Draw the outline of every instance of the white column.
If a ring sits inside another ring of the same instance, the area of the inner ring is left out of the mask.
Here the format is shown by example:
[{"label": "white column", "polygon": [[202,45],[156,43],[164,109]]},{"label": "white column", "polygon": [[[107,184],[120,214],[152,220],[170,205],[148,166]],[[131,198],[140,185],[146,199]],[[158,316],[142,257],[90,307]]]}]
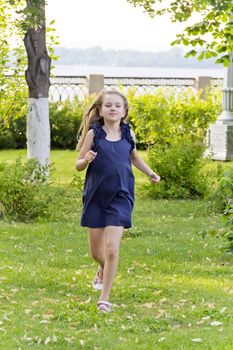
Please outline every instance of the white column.
[{"label": "white column", "polygon": [[[224,73],[224,79],[222,91],[223,95],[222,100],[222,112],[218,118],[215,124],[211,124],[208,129],[207,134],[207,149],[205,155],[209,156],[215,160],[222,160],[224,161],[229,160],[233,160],[233,117],[232,113],[233,103],[233,62],[230,62]],[[233,58],[233,54],[232,52],[231,58]]]},{"label": "white column", "polygon": [[[233,62],[231,62],[227,68],[224,68],[224,79],[222,91],[223,95],[222,100],[222,111],[221,115],[217,118],[216,124],[224,124],[233,125],[233,117],[232,113],[233,101]],[[233,59],[233,53],[230,58]]]}]

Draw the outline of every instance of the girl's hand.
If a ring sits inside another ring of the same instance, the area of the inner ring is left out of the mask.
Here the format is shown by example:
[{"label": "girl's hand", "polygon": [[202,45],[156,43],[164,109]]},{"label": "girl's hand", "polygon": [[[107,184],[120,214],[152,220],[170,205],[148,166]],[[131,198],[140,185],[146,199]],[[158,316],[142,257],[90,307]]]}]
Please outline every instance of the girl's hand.
[{"label": "girl's hand", "polygon": [[89,163],[90,163],[96,158],[97,152],[95,152],[91,150],[87,152],[84,158],[88,164]]},{"label": "girl's hand", "polygon": [[155,184],[159,182],[160,180],[160,176],[155,173],[154,173],[150,174],[150,175],[152,183],[156,183]]}]

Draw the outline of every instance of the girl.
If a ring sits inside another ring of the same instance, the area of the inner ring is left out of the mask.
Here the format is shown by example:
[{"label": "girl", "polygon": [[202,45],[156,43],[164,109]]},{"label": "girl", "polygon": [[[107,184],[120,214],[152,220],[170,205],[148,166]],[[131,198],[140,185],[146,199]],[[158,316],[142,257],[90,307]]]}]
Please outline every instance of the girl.
[{"label": "girl", "polygon": [[87,168],[86,176],[83,194],[83,208],[81,222],[81,226],[88,227],[90,251],[93,259],[98,262],[99,267],[93,282],[93,288],[102,290],[97,306],[100,311],[110,312],[111,303],[109,301],[109,296],[117,269],[120,243],[124,228],[128,228],[132,226],[131,220],[134,201],[134,178],[131,163],[137,168],[151,178],[152,183],[159,183],[160,177],[151,170],[138,154],[135,145],[135,137],[128,124],[124,122],[129,110],[128,103],[124,95],[115,90],[103,90],[92,104],[85,116],[80,129],[82,132],[78,145],[80,152],[75,165],[77,170],[81,171]]}]

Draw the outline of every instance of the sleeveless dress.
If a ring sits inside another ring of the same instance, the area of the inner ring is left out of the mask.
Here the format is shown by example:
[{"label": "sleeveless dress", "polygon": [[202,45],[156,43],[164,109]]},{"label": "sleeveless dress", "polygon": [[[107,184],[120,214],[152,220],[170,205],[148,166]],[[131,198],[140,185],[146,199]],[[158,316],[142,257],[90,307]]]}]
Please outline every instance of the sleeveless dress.
[{"label": "sleeveless dress", "polygon": [[128,123],[121,122],[121,139],[117,141],[111,141],[106,139],[107,134],[102,127],[104,125],[99,122],[90,127],[94,133],[94,140],[92,150],[97,153],[96,158],[89,165],[87,169],[83,193],[83,207],[81,221],[81,226],[93,228],[102,228],[108,226],[120,226],[127,228],[132,227],[132,212],[134,204],[134,176],[132,171],[131,158],[131,152],[134,148],[135,144],[130,132],[130,127]]}]

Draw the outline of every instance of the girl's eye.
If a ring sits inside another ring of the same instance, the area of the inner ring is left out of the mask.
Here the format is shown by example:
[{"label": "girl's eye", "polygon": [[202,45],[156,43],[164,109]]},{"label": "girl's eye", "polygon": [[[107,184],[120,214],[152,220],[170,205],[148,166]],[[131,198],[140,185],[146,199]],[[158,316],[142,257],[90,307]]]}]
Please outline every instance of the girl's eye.
[{"label": "girl's eye", "polygon": [[[107,105],[103,105],[107,108],[109,108],[113,106],[110,104],[105,104]],[[116,108],[120,108],[122,106],[120,105],[115,105]]]}]

